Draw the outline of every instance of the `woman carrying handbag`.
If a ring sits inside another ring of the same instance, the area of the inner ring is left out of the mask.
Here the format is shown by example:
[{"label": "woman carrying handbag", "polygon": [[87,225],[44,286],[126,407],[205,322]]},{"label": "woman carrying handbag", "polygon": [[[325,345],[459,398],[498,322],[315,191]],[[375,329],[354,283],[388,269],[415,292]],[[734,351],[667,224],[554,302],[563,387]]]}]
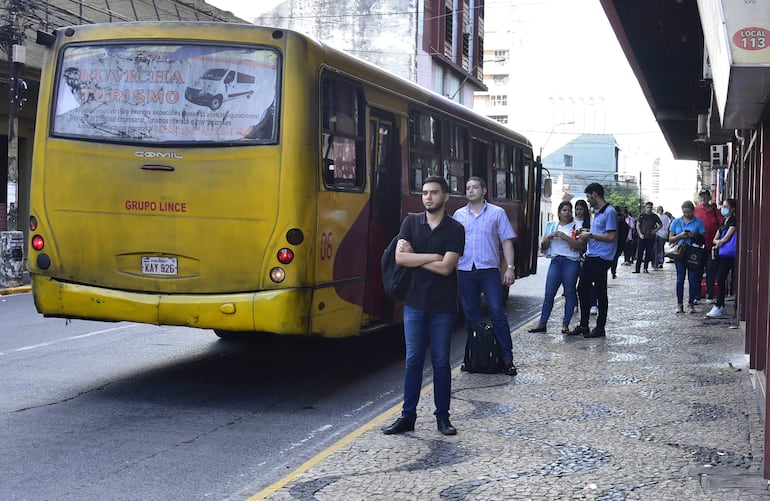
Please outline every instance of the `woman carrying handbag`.
[{"label": "woman carrying handbag", "polygon": [[725,314],[725,301],[727,276],[733,268],[736,254],[737,232],[737,225],[735,213],[737,208],[735,199],[725,199],[722,204],[721,212],[724,218],[723,222],[713,240],[714,247],[718,253],[718,266],[717,275],[718,293],[716,302],[709,313],[705,316],[709,318],[722,318]]},{"label": "woman carrying handbag", "polygon": [[686,246],[685,259],[676,259],[675,264],[677,276],[676,286],[677,302],[676,313],[683,313],[684,280],[686,273],[688,281],[688,309],[689,313],[695,313],[694,301],[698,296],[700,285],[700,275],[697,270],[687,266],[687,258],[688,252],[698,252],[702,249],[693,250],[692,244],[699,244],[703,242],[705,228],[702,222],[694,216],[694,204],[688,200],[682,204],[682,217],[675,219],[669,229],[669,241],[673,244],[681,241]]}]

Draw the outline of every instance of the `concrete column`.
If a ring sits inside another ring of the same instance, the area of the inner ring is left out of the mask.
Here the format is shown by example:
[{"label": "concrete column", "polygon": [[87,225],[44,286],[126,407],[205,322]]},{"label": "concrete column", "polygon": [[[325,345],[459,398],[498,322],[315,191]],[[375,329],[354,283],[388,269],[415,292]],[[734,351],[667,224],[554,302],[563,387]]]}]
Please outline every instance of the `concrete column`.
[{"label": "concrete column", "polygon": [[23,232],[19,231],[4,231],[0,233],[0,288],[17,287],[22,285],[23,269]]}]

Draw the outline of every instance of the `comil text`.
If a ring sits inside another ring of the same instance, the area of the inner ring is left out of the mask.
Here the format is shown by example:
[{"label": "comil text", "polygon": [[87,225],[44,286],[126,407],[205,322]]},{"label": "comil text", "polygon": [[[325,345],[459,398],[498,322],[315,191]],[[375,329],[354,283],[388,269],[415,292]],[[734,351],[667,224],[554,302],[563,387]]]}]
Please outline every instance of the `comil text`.
[{"label": "comil text", "polygon": [[183,202],[159,201],[161,202],[142,200],[125,200],[125,209],[129,211],[144,212],[162,212],[183,213],[187,213],[187,203]]}]

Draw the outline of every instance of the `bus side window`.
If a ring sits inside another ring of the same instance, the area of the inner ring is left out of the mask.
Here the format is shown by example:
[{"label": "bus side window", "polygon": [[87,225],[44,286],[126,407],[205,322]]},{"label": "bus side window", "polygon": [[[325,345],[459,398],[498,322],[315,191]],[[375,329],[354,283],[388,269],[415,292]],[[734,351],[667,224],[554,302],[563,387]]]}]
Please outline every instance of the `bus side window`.
[{"label": "bus side window", "polygon": [[365,160],[364,113],[363,94],[360,88],[352,83],[326,75],[322,85],[322,112],[321,155],[324,183],[327,189],[347,191],[352,190],[359,191],[363,189],[366,177]]},{"label": "bus side window", "polygon": [[409,188],[412,193],[421,193],[423,180],[430,176],[437,176],[446,177],[445,166],[441,158],[441,122],[440,118],[428,112],[412,107],[409,112],[409,153],[410,157],[409,162]]},{"label": "bus side window", "polygon": [[465,194],[465,180],[469,177],[470,167],[468,141],[468,129],[452,121],[446,120],[444,127],[445,139],[442,145],[442,155],[444,163],[444,175],[448,181],[450,188],[452,194],[461,195]]}]

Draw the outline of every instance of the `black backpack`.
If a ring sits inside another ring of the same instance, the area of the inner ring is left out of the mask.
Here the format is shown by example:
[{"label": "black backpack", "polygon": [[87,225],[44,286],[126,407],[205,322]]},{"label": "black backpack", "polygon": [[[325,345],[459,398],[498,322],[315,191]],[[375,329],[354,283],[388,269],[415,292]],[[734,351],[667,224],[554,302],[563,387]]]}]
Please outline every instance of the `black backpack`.
[{"label": "black backpack", "polygon": [[403,301],[410,283],[410,268],[399,266],[395,260],[395,255],[398,238],[397,234],[385,249],[381,258],[381,269],[383,286],[385,293],[391,300],[398,301]]},{"label": "black backpack", "polygon": [[502,353],[491,326],[484,322],[473,322],[468,329],[468,335],[466,343],[464,361],[461,367],[462,371],[474,373],[485,373],[489,374],[502,372],[503,367]]}]

